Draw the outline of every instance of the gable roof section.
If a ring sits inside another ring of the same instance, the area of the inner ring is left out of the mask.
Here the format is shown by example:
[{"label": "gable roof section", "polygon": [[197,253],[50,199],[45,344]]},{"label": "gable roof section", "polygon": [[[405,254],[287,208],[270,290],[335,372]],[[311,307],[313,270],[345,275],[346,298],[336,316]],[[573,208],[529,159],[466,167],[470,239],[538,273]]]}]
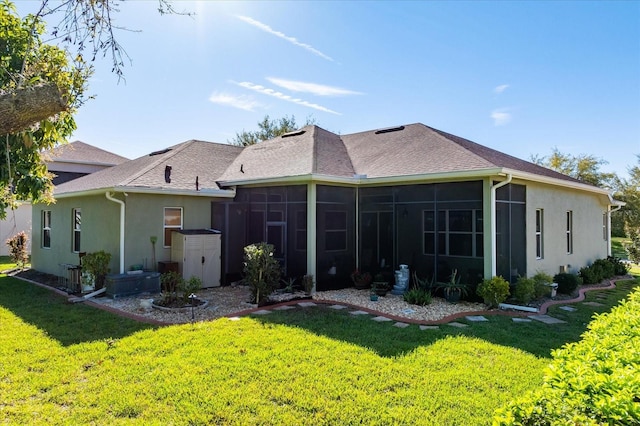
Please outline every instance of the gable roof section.
[{"label": "gable roof section", "polygon": [[44,152],[45,160],[50,163],[60,162],[71,163],[94,164],[109,166],[114,166],[129,160],[127,158],[80,141],[75,141],[68,144],[60,145],[50,150]]},{"label": "gable roof section", "polygon": [[245,148],[222,175],[219,181],[246,181],[276,179],[309,176],[316,174],[333,176],[352,177],[355,172],[343,140],[337,135],[312,124],[301,129]]},{"label": "gable roof section", "polygon": [[[216,179],[241,151],[242,147],[194,140],[190,140],[161,151],[140,157],[63,184],[54,189],[56,196],[81,192],[116,189],[133,191],[137,189],[141,191],[155,190],[160,191],[196,191],[196,177],[198,177],[199,190],[203,192],[220,189],[216,183]],[[167,166],[171,166],[170,182],[165,182],[165,170]]]}]

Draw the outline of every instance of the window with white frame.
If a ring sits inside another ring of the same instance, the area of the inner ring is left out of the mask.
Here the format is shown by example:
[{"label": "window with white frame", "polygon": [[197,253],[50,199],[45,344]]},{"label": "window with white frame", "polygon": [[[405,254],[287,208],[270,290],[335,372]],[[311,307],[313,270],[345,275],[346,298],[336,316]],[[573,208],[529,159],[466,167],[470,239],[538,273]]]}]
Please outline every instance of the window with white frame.
[{"label": "window with white frame", "polygon": [[72,211],[72,251],[75,253],[79,253],[81,250],[81,208],[73,208]]},{"label": "window with white frame", "polygon": [[544,226],[543,222],[544,218],[543,209],[536,209],[535,224],[535,231],[536,253],[536,259],[543,259],[544,254],[543,249],[543,226]]},{"label": "window with white frame", "polygon": [[573,254],[573,234],[572,230],[573,226],[573,211],[567,211],[566,214],[566,250],[567,254]]},{"label": "window with white frame", "polygon": [[42,233],[41,248],[51,248],[51,210],[42,210],[42,216],[41,220],[42,224]]},{"label": "window with white frame", "polygon": [[181,230],[183,227],[183,207],[164,207],[164,235],[163,246],[166,248],[171,247],[171,233],[176,230]]}]

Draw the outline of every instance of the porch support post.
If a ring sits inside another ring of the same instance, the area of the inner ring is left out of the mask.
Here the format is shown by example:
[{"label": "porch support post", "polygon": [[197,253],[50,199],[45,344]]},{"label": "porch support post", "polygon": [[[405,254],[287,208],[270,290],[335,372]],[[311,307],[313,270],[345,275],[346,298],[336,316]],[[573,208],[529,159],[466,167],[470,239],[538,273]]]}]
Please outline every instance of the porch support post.
[{"label": "porch support post", "polygon": [[506,180],[491,186],[490,192],[491,208],[491,254],[491,277],[496,276],[497,272],[497,243],[496,234],[497,228],[496,205],[496,193],[497,189],[508,184],[512,181],[512,174],[508,174]]},{"label": "porch support post", "polygon": [[316,248],[317,218],[317,208],[316,204],[317,198],[317,192],[316,183],[310,182],[307,186],[307,275],[313,275],[314,281],[313,294],[316,290],[316,282],[317,278],[316,271],[316,260],[317,252]]}]

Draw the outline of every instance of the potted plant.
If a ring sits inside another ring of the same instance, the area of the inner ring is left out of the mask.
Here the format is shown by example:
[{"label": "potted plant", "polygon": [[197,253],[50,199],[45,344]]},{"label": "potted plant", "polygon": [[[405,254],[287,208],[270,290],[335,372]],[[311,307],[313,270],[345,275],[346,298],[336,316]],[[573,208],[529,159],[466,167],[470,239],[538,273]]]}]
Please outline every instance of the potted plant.
[{"label": "potted plant", "polygon": [[364,289],[369,288],[372,280],[371,274],[367,272],[361,272],[357,269],[350,275],[356,289]]},{"label": "potted plant", "polygon": [[440,282],[437,287],[443,290],[443,293],[446,300],[451,303],[457,303],[462,297],[466,297],[468,293],[468,289],[467,285],[461,282],[461,277],[457,275],[457,270],[453,269],[448,282]]},{"label": "potted plant", "polygon": [[106,274],[109,272],[109,266],[111,259],[111,254],[102,250],[97,252],[87,253],[82,259],[82,283],[84,288],[85,284],[88,288],[93,285],[93,289],[99,289],[103,287]]},{"label": "potted plant", "polygon": [[389,290],[389,285],[388,281],[385,280],[382,274],[376,274],[373,281],[372,286],[372,292],[380,296],[385,296]]}]

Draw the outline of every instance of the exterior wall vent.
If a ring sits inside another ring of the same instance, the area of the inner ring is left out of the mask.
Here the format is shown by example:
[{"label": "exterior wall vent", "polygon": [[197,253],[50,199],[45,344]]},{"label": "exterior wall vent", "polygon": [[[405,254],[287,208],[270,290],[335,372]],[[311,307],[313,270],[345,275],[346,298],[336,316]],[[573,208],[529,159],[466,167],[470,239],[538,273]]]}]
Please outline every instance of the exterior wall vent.
[{"label": "exterior wall vent", "polygon": [[172,150],[169,148],[168,148],[161,150],[152,152],[148,155],[151,156],[161,155],[164,154]]},{"label": "exterior wall vent", "polygon": [[375,134],[381,134],[394,132],[401,131],[405,129],[405,126],[400,126],[398,127],[389,128],[385,129],[382,129],[375,131]]}]

